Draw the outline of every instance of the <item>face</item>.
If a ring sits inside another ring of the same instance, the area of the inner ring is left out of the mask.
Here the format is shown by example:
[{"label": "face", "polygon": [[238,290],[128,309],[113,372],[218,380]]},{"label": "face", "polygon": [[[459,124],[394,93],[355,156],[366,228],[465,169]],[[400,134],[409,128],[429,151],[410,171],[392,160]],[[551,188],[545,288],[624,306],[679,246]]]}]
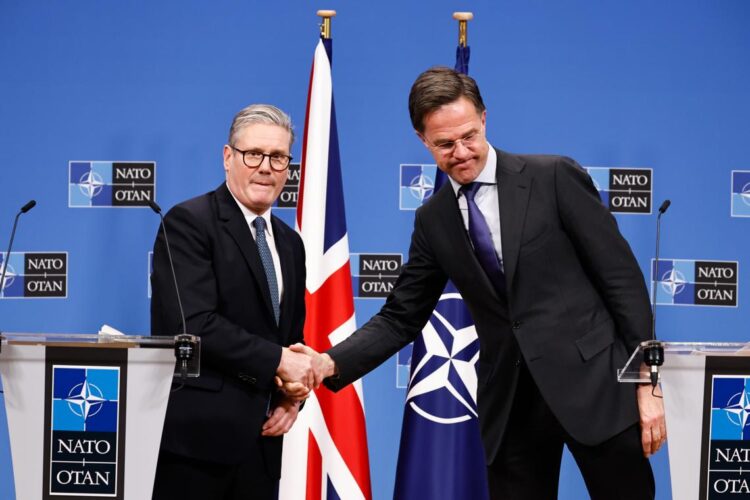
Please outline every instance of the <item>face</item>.
[{"label": "face", "polygon": [[486,162],[489,146],[485,137],[486,110],[479,114],[471,101],[464,97],[442,106],[424,117],[424,132],[418,135],[424,144],[431,152],[439,168],[458,183],[465,184],[474,181],[483,169]]},{"label": "face", "polygon": [[[270,168],[270,159],[266,157],[258,168],[249,168],[243,163],[242,154],[233,149],[229,145],[225,145],[223,153],[227,184],[233,195],[246,207],[255,213],[260,215],[268,210],[279,195],[287,179],[288,169],[281,172],[276,172]],[[269,154],[276,153],[286,155],[290,154],[291,133],[280,126],[268,124],[253,124],[243,127],[236,135],[234,147],[244,151],[251,150]]]}]

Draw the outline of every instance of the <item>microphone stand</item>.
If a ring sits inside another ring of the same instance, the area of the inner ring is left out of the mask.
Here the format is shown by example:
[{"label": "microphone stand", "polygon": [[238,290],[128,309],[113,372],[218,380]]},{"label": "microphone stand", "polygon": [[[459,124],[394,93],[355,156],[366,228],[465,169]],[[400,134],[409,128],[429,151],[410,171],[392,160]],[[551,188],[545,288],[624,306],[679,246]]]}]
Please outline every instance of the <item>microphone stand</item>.
[{"label": "microphone stand", "polygon": [[[27,212],[36,206],[36,200],[30,200],[18,212],[15,217],[8,248],[6,252],[4,262],[3,260],[2,272],[0,275],[0,292],[4,290],[5,286],[5,278],[9,262],[9,258],[11,251],[19,219],[21,215]],[[2,349],[1,338],[0,339],[0,350]]]},{"label": "microphone stand", "polygon": [[656,294],[658,278],[658,272],[660,240],[660,227],[661,217],[671,205],[671,200],[665,200],[658,210],[657,221],[655,259],[655,272],[656,276],[652,291],[652,338],[647,344],[643,350],[644,362],[649,368],[650,383],[654,391],[659,379],[659,367],[663,365],[664,361],[664,348],[662,343],[656,339]]},{"label": "microphone stand", "polygon": [[156,202],[152,200],[147,200],[149,206],[160,218],[162,232],[164,236],[168,259],[169,262],[181,318],[182,332],[175,337],[175,356],[179,365],[180,381],[180,385],[171,392],[173,392],[182,388],[187,377],[188,363],[193,359],[196,346],[193,336],[188,334],[186,330],[186,321],[183,306],[180,295],[173,261],[172,257],[162,210]]}]

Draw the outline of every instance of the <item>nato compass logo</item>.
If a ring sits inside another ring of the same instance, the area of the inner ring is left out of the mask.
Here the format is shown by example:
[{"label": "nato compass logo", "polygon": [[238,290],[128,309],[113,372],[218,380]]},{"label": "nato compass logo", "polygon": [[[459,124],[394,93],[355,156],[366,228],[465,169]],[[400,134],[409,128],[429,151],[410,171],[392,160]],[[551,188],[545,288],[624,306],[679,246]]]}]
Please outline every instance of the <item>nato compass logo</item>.
[{"label": "nato compass logo", "polygon": [[148,200],[155,200],[155,162],[74,161],[70,161],[69,166],[69,207],[143,207],[148,206]]},{"label": "nato compass logo", "polygon": [[750,171],[732,171],[732,188],[731,213],[732,217],[750,217]]},{"label": "nato compass logo", "polygon": [[297,207],[298,194],[301,176],[301,167],[299,163],[290,163],[288,170],[288,176],[286,182],[273,206],[277,208],[291,208],[293,209]]},{"label": "nato compass logo", "polygon": [[667,260],[660,259],[657,266],[652,258],[651,265],[651,277],[652,287],[656,285],[656,303],[664,305],[688,305],[737,307],[738,261],[704,261],[675,259]]},{"label": "nato compass logo", "polygon": [[[0,288],[0,298],[6,299],[13,298],[67,298],[67,290],[68,253],[64,252],[12,252],[8,258],[6,275]],[[5,265],[5,254],[1,254],[0,259],[0,276]]]},{"label": "nato compass logo", "polygon": [[710,499],[735,498],[737,494],[750,495],[750,376],[717,375],[712,378],[712,398],[710,416],[710,433],[708,450],[703,450],[708,452],[707,468],[708,478],[705,491],[701,498]]},{"label": "nato compass logo", "polygon": [[479,356],[479,342],[474,325],[459,293],[444,293],[434,311],[421,336],[414,342],[411,354],[407,351],[399,354],[399,363],[413,361],[414,370],[410,377],[406,400],[411,408],[422,417],[438,424],[454,424],[477,418],[476,392],[477,388],[477,376],[475,365]]},{"label": "nato compass logo", "polygon": [[652,168],[615,168],[585,167],[591,177],[603,203],[614,213],[645,214],[650,214],[652,210]]},{"label": "nato compass logo", "polygon": [[435,165],[400,164],[400,210],[415,210],[421,206],[423,202],[433,194],[437,169]]},{"label": "nato compass logo", "polygon": [[350,254],[351,265],[357,274],[352,276],[352,283],[356,298],[385,298],[390,294],[401,271],[403,254]]},{"label": "nato compass logo", "polygon": [[64,496],[117,496],[118,419],[120,382],[120,371],[119,367],[53,365],[51,413],[51,429],[49,473],[49,494]]}]

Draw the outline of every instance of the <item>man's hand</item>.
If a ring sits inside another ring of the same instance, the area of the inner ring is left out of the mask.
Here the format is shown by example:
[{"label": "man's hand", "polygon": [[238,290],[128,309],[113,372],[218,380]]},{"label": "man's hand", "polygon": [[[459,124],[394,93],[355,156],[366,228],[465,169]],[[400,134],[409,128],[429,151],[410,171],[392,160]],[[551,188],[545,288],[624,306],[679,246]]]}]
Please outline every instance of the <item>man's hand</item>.
[{"label": "man's hand", "polygon": [[652,386],[645,384],[637,387],[637,399],[640,417],[641,435],[644,456],[648,457],[654,454],[660,448],[667,438],[664,407],[661,390],[659,386],[656,387],[652,396]]},{"label": "man's hand", "polygon": [[312,357],[302,353],[293,351],[289,348],[283,346],[281,360],[277,369],[276,375],[285,382],[299,382],[309,390],[314,387],[315,377],[313,371]]},{"label": "man's hand", "polygon": [[276,376],[275,379],[275,384],[284,395],[295,401],[303,401],[309,397],[311,390],[303,384],[299,382],[284,382],[280,377]]},{"label": "man's hand", "polygon": [[281,436],[289,431],[296,420],[299,410],[299,402],[288,398],[283,398],[280,402],[278,406],[270,410],[270,414],[268,419],[264,424],[262,428],[262,436]]},{"label": "man's hand", "polygon": [[335,375],[336,371],[336,367],[335,363],[327,353],[320,354],[308,346],[299,343],[290,346],[290,350],[296,353],[305,354],[311,358],[312,367],[314,378],[314,387],[317,389],[325,378]]}]

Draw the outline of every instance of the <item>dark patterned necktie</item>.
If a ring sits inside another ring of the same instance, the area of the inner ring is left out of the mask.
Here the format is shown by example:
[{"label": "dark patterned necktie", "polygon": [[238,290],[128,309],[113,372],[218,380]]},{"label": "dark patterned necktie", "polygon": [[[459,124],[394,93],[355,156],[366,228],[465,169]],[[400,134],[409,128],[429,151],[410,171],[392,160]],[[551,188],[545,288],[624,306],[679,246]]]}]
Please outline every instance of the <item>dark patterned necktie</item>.
[{"label": "dark patterned necktie", "polygon": [[272,306],[277,326],[278,325],[280,313],[279,298],[279,290],[271,251],[268,245],[265,234],[266,222],[262,217],[256,217],[253,222],[256,232],[256,242],[265,273],[270,293]]},{"label": "dark patterned necktie", "polygon": [[477,182],[474,182],[461,186],[460,191],[466,199],[468,208],[469,220],[469,235],[474,247],[475,253],[482,267],[499,293],[504,296],[506,292],[505,276],[494,248],[492,237],[489,227],[485,219],[475,201],[475,195],[482,184]]}]

